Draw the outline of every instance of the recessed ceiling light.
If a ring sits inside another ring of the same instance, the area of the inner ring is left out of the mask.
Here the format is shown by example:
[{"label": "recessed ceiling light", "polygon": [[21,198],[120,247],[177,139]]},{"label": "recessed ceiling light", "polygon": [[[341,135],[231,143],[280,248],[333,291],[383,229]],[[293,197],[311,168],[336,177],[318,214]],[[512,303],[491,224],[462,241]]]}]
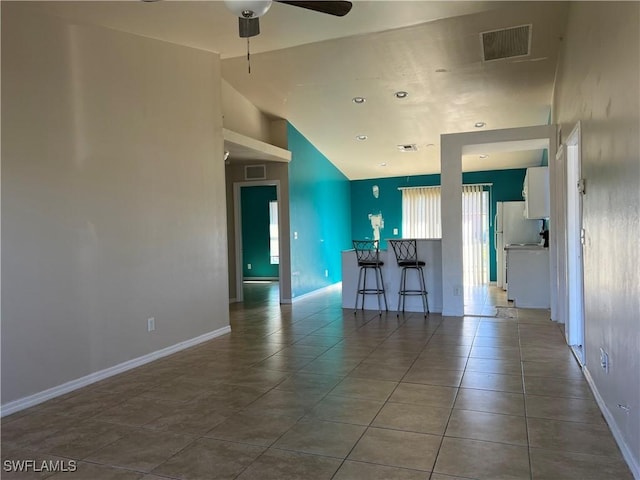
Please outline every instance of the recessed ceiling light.
[{"label": "recessed ceiling light", "polygon": [[433,147],[436,145],[432,143],[428,143],[427,145],[426,143],[426,147]]},{"label": "recessed ceiling light", "polygon": [[363,141],[368,139],[368,136],[366,135],[357,135],[356,138],[358,140]]},{"label": "recessed ceiling light", "polygon": [[387,165],[387,163],[386,163],[382,162],[384,163],[380,163],[381,168],[382,167],[386,167]]},{"label": "recessed ceiling light", "polygon": [[486,154],[483,154],[479,155],[480,160],[481,159],[485,159],[489,157],[490,156]]},{"label": "recessed ceiling light", "polygon": [[366,102],[366,98],[357,96],[352,99],[353,103],[358,104],[362,104]]},{"label": "recessed ceiling light", "polygon": [[474,126],[477,128],[481,128],[485,126],[486,124],[485,122],[479,121],[481,122],[476,122]]},{"label": "recessed ceiling light", "polygon": [[394,93],[395,97],[399,99],[403,99],[407,97],[408,96],[408,92],[404,91],[398,91]]},{"label": "recessed ceiling light", "polygon": [[440,69],[436,69],[435,72],[439,73],[443,73],[448,71],[447,69],[443,68],[438,68]]}]

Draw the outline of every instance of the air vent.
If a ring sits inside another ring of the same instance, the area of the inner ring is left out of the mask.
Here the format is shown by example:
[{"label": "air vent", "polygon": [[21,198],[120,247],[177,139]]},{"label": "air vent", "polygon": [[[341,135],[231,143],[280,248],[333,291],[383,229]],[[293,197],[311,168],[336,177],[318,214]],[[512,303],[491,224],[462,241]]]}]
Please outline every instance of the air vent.
[{"label": "air vent", "polygon": [[414,152],[418,150],[416,145],[414,144],[404,144],[400,145],[397,145],[397,149],[402,152]]},{"label": "air vent", "polygon": [[245,165],[245,180],[262,180],[266,179],[266,165]]},{"label": "air vent", "polygon": [[531,24],[521,26],[481,33],[482,52],[484,61],[490,61],[508,58],[525,56],[530,54]]}]

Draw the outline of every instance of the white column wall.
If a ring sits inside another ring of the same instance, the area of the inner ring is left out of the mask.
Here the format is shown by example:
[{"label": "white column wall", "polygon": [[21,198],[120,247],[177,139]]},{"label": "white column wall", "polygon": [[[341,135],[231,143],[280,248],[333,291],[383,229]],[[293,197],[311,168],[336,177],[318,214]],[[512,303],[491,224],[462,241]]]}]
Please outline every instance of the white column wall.
[{"label": "white column wall", "polygon": [[454,135],[441,135],[441,191],[442,250],[443,315],[450,316],[462,316],[464,312],[463,281],[463,250],[462,227],[462,148],[461,137]]}]

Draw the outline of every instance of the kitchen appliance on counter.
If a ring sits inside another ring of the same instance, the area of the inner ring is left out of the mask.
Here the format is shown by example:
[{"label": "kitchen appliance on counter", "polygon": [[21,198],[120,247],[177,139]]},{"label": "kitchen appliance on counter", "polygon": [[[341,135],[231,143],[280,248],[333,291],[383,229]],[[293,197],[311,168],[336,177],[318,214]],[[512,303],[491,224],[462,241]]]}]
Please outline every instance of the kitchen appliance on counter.
[{"label": "kitchen appliance on counter", "polygon": [[540,224],[539,220],[530,220],[525,217],[525,201],[510,201],[508,202],[497,202],[494,227],[497,264],[497,285],[505,290],[507,289],[507,255],[505,250],[505,246],[518,244],[526,246],[540,245]]}]

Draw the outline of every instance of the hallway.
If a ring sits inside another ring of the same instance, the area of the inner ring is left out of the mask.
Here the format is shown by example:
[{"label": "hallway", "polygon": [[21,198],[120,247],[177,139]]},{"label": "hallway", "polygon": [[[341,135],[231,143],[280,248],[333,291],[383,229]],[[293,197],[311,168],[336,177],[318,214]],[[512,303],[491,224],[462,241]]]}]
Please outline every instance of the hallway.
[{"label": "hallway", "polygon": [[42,478],[99,480],[222,479],[400,479],[445,480],[468,479],[633,479],[574,359],[564,341],[561,328],[549,321],[544,311],[509,309],[513,318],[468,316],[460,318],[415,314],[398,319],[393,311],[379,318],[376,312],[354,313],[341,308],[340,289],[310,296],[291,305],[279,305],[271,292],[275,285],[251,285],[246,304],[231,304],[232,333],[2,419],[2,461],[23,459],[77,461],[77,472],[34,475],[3,471],[2,479]]}]

